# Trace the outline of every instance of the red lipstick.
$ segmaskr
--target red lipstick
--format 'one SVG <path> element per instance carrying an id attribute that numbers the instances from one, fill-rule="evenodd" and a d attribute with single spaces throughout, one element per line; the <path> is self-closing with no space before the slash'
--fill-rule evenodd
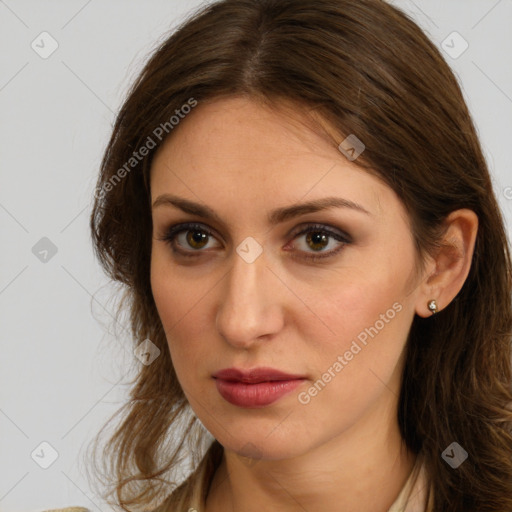
<path id="1" fill-rule="evenodd" d="M 218 390 L 220 394 L 225 400 L 234 405 L 247 408 L 262 408 L 275 402 L 298 387 L 307 377 L 300 375 L 288 374 L 272 368 L 261 367 L 250 370 L 242 370 L 235 368 L 224 369 L 218 372 L 213 375 Z"/>

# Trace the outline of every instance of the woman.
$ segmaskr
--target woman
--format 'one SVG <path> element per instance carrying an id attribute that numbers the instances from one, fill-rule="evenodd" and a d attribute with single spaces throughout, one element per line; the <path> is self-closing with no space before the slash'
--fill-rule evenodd
<path id="1" fill-rule="evenodd" d="M 125 285 L 139 370 L 123 420 L 106 446 L 102 480 L 111 479 L 114 502 L 125 510 L 181 511 L 268 510 L 446 511 L 512 511 L 511 262 L 503 221 L 475 129 L 457 81 L 437 49 L 414 22 L 397 9 L 380 0 L 222 0 L 195 13 L 158 48 L 135 83 L 118 116 L 101 168 L 91 221 L 95 251 L 109 276 Z M 184 471 L 183 458 L 190 455 L 192 467 Z"/>

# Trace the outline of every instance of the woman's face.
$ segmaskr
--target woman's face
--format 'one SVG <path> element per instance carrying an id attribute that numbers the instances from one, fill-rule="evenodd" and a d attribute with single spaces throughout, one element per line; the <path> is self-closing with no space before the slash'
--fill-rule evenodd
<path id="1" fill-rule="evenodd" d="M 248 456 L 275 459 L 297 456 L 348 432 L 361 432 L 361 444 L 370 430 L 387 429 L 395 422 L 405 342 L 419 301 L 419 292 L 412 282 L 415 269 L 414 244 L 404 208 L 392 189 L 359 168 L 339 151 L 304 126 L 249 99 L 231 98 L 198 105 L 158 151 L 151 169 L 153 236 L 151 263 L 151 285 L 177 375 L 191 407 L 207 429 L 226 448 Z M 266 383 L 231 382 L 213 377 L 222 369 L 236 368 L 245 371 L 263 367 L 293 375 L 279 384 L 275 375 L 260 376 Z M 173 242 L 162 240 L 171 228 L 180 225 Z M 337 198 L 338 206 L 320 208 L 326 198 Z"/>

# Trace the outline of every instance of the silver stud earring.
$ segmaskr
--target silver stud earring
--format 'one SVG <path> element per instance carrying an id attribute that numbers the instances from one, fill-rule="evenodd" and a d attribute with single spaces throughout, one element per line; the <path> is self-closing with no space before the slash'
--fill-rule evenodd
<path id="1" fill-rule="evenodd" d="M 436 314 L 438 311 L 437 301 L 436 300 L 432 300 L 428 303 L 428 307 L 432 314 Z"/>

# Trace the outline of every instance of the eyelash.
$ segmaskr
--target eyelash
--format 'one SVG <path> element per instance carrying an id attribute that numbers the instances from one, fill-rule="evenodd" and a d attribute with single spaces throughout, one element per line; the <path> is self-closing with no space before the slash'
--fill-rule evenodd
<path id="1" fill-rule="evenodd" d="M 293 239 L 312 232 L 317 233 L 321 233 L 342 243 L 340 247 L 324 253 L 314 254 L 308 254 L 301 257 L 307 260 L 316 261 L 334 256 L 342 250 L 347 245 L 351 243 L 349 237 L 327 229 L 325 225 L 314 224 L 306 226 L 306 228 L 294 234 Z M 173 226 L 167 229 L 164 236 L 158 239 L 169 244 L 173 251 L 187 258 L 193 258 L 198 257 L 200 252 L 205 252 L 200 250 L 192 251 L 197 254 L 190 254 L 189 251 L 184 252 L 175 248 L 175 239 L 180 233 L 190 231 L 199 231 L 208 235 L 208 237 L 215 237 L 214 233 L 204 225 L 195 223 L 186 223 Z"/>

